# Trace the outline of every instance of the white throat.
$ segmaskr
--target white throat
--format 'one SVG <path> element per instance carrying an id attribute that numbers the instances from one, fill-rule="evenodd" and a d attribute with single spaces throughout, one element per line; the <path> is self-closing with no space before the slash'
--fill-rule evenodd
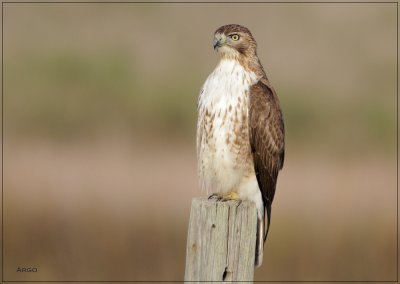
<path id="1" fill-rule="evenodd" d="M 248 92 L 249 88 L 257 81 L 257 77 L 255 73 L 250 71 L 245 70 L 243 66 L 237 60 L 225 59 L 221 59 L 219 63 L 214 70 L 209 76 L 204 84 L 201 92 L 200 99 L 205 99 L 204 103 L 210 100 L 216 102 L 220 100 L 223 97 L 227 98 L 241 96 Z"/>

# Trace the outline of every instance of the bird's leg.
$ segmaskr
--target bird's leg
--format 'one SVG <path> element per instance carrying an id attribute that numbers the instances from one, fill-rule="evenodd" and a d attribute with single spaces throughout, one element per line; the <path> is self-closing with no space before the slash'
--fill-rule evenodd
<path id="1" fill-rule="evenodd" d="M 237 193 L 232 191 L 226 194 L 219 194 L 215 193 L 209 196 L 208 199 L 214 199 L 218 201 L 222 201 L 222 202 L 234 200 L 235 201 L 239 201 L 239 205 L 241 202 L 241 201 Z"/>
<path id="2" fill-rule="evenodd" d="M 229 193 L 221 196 L 222 198 L 219 200 L 224 201 L 228 201 L 233 200 L 237 201 L 240 200 L 239 197 L 237 193 L 232 191 L 232 192 Z"/>

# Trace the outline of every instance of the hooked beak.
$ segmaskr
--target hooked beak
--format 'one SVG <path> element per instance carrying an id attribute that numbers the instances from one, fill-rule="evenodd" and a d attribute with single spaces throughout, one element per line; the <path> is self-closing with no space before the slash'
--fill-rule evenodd
<path id="1" fill-rule="evenodd" d="M 220 47 L 220 39 L 214 38 L 213 42 L 213 46 L 214 50 L 218 47 Z"/>
<path id="2" fill-rule="evenodd" d="M 226 40 L 224 36 L 220 34 L 216 34 L 213 40 L 213 47 L 215 51 L 218 47 L 220 47 L 224 44 Z"/>

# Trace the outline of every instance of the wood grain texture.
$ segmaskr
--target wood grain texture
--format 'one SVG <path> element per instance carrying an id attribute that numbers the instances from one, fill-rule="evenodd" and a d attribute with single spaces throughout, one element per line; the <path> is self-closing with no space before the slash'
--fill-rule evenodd
<path id="1" fill-rule="evenodd" d="M 240 203 L 235 201 L 221 202 L 204 198 L 194 198 L 192 202 L 187 243 L 185 277 L 185 281 L 253 281 L 254 273 L 257 221 L 257 212 L 255 204 L 251 202 L 242 202 Z"/>

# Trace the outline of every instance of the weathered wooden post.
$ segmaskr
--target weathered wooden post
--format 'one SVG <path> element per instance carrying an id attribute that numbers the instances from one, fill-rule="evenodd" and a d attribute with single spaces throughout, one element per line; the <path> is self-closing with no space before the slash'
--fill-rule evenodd
<path id="1" fill-rule="evenodd" d="M 194 198 L 192 202 L 187 243 L 185 277 L 185 281 L 253 281 L 254 273 L 257 221 L 257 212 L 255 204 L 246 201 L 240 202 L 235 201 L 219 202 L 205 198 Z"/>

